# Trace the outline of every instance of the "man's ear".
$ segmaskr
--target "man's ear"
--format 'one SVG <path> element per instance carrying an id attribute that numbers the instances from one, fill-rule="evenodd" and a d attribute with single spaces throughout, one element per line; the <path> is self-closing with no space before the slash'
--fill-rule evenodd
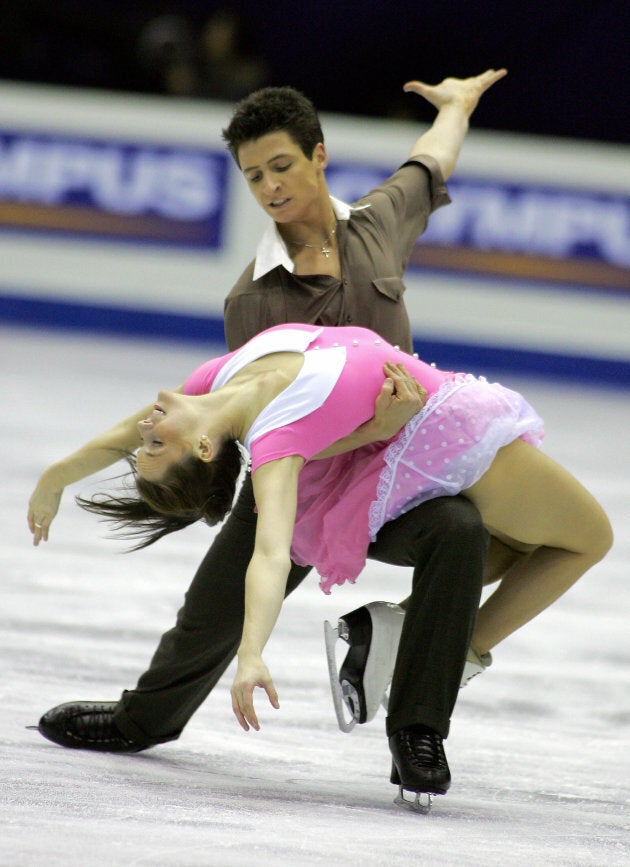
<path id="1" fill-rule="evenodd" d="M 326 169 L 328 162 L 328 157 L 327 152 L 325 146 L 322 142 L 318 142 L 315 146 L 312 157 L 313 160 L 319 168 Z"/>
<path id="2" fill-rule="evenodd" d="M 209 462 L 213 460 L 215 456 L 214 448 L 208 436 L 203 434 L 200 438 L 197 448 L 197 457 L 204 462 Z"/>

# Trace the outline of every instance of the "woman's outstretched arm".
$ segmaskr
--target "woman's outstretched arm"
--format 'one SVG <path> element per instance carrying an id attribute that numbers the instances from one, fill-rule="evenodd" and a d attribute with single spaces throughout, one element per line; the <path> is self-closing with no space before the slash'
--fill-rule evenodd
<path id="1" fill-rule="evenodd" d="M 263 465 L 256 470 L 252 478 L 258 513 L 255 547 L 246 575 L 245 596 L 245 615 L 241 642 L 237 652 L 238 666 L 231 690 L 233 711 L 243 729 L 260 728 L 253 701 L 253 692 L 256 686 L 264 689 L 273 707 L 279 708 L 277 692 L 270 674 L 262 658 L 262 653 L 276 623 L 284 598 L 287 579 L 291 564 L 290 551 L 297 506 L 298 474 L 304 462 L 302 457 L 288 456 Z"/>
<path id="2" fill-rule="evenodd" d="M 50 526 L 57 513 L 64 488 L 105 468 L 119 460 L 126 453 L 135 451 L 141 443 L 137 427 L 138 422 L 147 417 L 154 407 L 151 403 L 90 440 L 75 451 L 48 466 L 41 475 L 29 501 L 27 519 L 29 528 L 33 536 L 33 543 L 36 547 L 40 541 L 48 541 Z M 183 386 L 179 386 L 175 391 L 181 392 Z"/>

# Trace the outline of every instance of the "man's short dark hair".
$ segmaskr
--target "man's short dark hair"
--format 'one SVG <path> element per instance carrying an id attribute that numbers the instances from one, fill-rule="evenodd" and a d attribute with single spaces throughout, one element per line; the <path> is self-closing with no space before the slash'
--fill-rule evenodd
<path id="1" fill-rule="evenodd" d="M 324 140 L 323 134 L 317 112 L 311 101 L 299 91 L 291 87 L 268 87 L 257 90 L 239 102 L 236 106 L 229 124 L 221 134 L 238 165 L 238 149 L 247 142 L 252 141 L 272 132 L 285 131 L 300 148 L 307 158 L 311 158 L 316 145 Z"/>

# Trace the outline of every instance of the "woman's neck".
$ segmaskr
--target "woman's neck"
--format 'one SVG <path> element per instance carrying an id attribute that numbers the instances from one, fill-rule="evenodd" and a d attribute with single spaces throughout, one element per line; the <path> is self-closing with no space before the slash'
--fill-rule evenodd
<path id="1" fill-rule="evenodd" d="M 195 399 L 198 416 L 198 430 L 214 441 L 223 441 L 229 439 L 237 439 L 242 441 L 242 433 L 247 411 L 247 396 L 229 383 L 216 391 L 201 395 L 196 395 Z"/>

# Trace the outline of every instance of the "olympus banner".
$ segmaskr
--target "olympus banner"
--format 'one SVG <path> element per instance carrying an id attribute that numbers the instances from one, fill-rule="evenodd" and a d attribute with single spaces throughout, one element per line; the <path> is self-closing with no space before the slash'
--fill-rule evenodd
<path id="1" fill-rule="evenodd" d="M 221 247 L 227 199 L 228 157 L 226 151 L 36 134 L 1 132 L 0 137 L 0 226 L 5 228 L 196 248 L 211 251 Z M 454 203 L 434 214 L 409 263 L 414 267 L 498 275 L 630 291 L 630 197 L 523 183 L 518 184 L 456 176 L 447 184 Z M 335 162 L 327 170 L 332 192 L 351 202 L 388 176 L 389 168 Z"/>
<path id="2" fill-rule="evenodd" d="M 630 291 L 630 197 L 530 184 L 509 184 L 494 180 L 479 180 L 459 176 L 448 181 L 452 204 L 436 212 L 411 258 L 411 266 L 487 273 L 528 279 L 565 282 Z M 384 180 L 389 172 L 378 169 L 355 170 L 339 165 L 329 167 L 330 185 L 336 195 L 351 201 Z"/>
<path id="3" fill-rule="evenodd" d="M 210 249 L 220 247 L 224 220 L 228 158 L 225 152 L 159 145 L 153 146 L 122 142 L 2 132 L 0 136 L 0 226 L 25 230 L 67 233 L 120 240 L 171 244 Z"/>

